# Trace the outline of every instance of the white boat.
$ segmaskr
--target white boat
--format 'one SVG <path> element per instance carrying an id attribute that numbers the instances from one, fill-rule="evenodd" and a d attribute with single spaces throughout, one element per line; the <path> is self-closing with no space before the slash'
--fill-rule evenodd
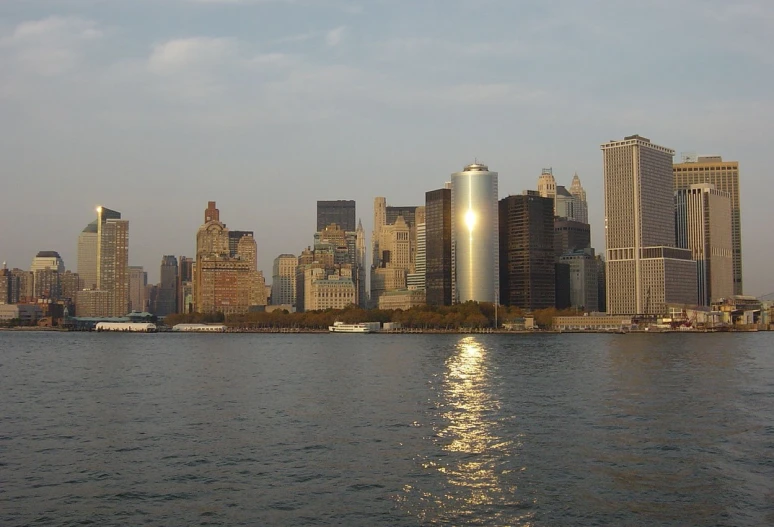
<path id="1" fill-rule="evenodd" d="M 331 326 L 329 326 L 329 332 L 352 333 L 371 333 L 380 329 L 380 322 L 372 322 L 349 324 L 337 321 Z"/>
<path id="2" fill-rule="evenodd" d="M 222 324 L 200 324 L 182 323 L 176 325 L 172 327 L 172 332 L 213 332 L 222 333 L 226 331 L 226 326 Z"/>

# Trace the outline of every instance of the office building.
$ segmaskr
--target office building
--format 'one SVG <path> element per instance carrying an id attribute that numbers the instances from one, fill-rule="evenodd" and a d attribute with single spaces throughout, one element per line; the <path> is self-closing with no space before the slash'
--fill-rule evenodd
<path id="1" fill-rule="evenodd" d="M 683 162 L 673 166 L 674 190 L 688 189 L 691 185 L 705 183 L 712 184 L 717 190 L 729 193 L 731 202 L 732 226 L 733 268 L 734 276 L 734 295 L 743 295 L 742 250 L 739 163 L 735 161 L 723 161 L 721 156 L 684 156 Z"/>
<path id="2" fill-rule="evenodd" d="M 354 200 L 336 200 L 334 201 L 317 201 L 317 232 L 321 231 L 327 226 L 334 223 L 338 225 L 343 231 L 356 231 L 356 204 Z"/>
<path id="3" fill-rule="evenodd" d="M 162 259 L 160 267 L 160 279 L 154 312 L 157 316 L 161 317 L 178 312 L 177 306 L 178 294 L 178 265 L 177 258 L 173 255 L 164 255 Z"/>
<path id="4" fill-rule="evenodd" d="M 147 274 L 142 266 L 129 266 L 128 272 L 129 274 L 129 287 L 130 311 L 136 311 L 140 312 L 148 310 L 147 293 Z"/>
<path id="5" fill-rule="evenodd" d="M 263 274 L 257 270 L 257 248 L 254 238 L 249 231 L 241 236 L 236 245 L 236 253 L 232 256 L 230 245 L 229 230 L 220 220 L 219 212 L 214 201 L 209 201 L 204 216 L 205 222 L 198 228 L 196 242 L 196 261 L 193 267 L 193 281 L 194 309 L 200 313 L 222 313 L 226 315 L 246 313 L 252 306 L 266 305 L 266 289 Z"/>
<path id="6" fill-rule="evenodd" d="M 374 306 L 378 305 L 378 298 L 380 294 L 393 289 L 382 289 L 392 284 L 405 284 L 408 276 L 413 275 L 412 282 L 416 285 L 420 278 L 416 274 L 416 263 L 418 246 L 417 233 L 418 223 L 424 223 L 425 211 L 425 206 L 388 206 L 385 197 L 375 197 L 374 202 L 374 227 L 372 239 L 371 294 L 371 299 Z M 401 269 L 404 276 L 397 281 L 385 277 L 393 277 L 397 275 L 395 269 Z"/>
<path id="7" fill-rule="evenodd" d="M 57 300 L 61 297 L 61 276 L 65 270 L 64 263 L 57 251 L 41 251 L 36 254 L 31 264 L 30 271 L 32 275 L 33 285 L 33 291 L 32 296 L 36 299 L 42 298 L 46 299 Z"/>
<path id="8" fill-rule="evenodd" d="M 414 272 L 407 274 L 407 287 L 411 290 L 425 290 L 426 284 L 426 223 L 423 222 L 416 225 L 416 246 L 414 266 Z"/>
<path id="9" fill-rule="evenodd" d="M 272 278 L 272 288 L 271 297 L 273 305 L 285 305 L 296 306 L 296 281 L 295 277 L 298 264 L 298 260 L 296 256 L 292 254 L 282 254 L 274 259 Z"/>
<path id="10" fill-rule="evenodd" d="M 129 310 L 129 281 L 128 268 L 129 246 L 129 222 L 120 218 L 120 213 L 103 207 L 97 207 L 97 214 L 97 289 L 108 292 L 110 296 L 108 311 L 102 316 L 124 316 Z"/>
<path id="11" fill-rule="evenodd" d="M 548 197 L 541 197 L 537 191 L 526 191 L 520 195 L 511 195 L 499 201 L 499 209 L 500 303 L 528 310 L 542 309 L 556 306 L 556 275 L 554 245 L 554 202 Z"/>
<path id="12" fill-rule="evenodd" d="M 97 289 L 97 275 L 98 261 L 97 257 L 98 237 L 98 231 L 99 217 L 86 226 L 80 234 L 78 239 L 77 258 L 77 271 L 83 282 L 83 288 L 88 289 Z M 103 220 L 112 219 L 121 219 L 120 213 L 103 207 L 100 214 Z"/>
<path id="13" fill-rule="evenodd" d="M 666 313 L 668 304 L 695 304 L 697 295 L 696 265 L 689 250 L 676 248 L 672 164 L 673 150 L 657 145 L 638 135 L 631 135 L 619 141 L 615 140 L 601 145 L 603 156 L 606 238 L 607 311 L 615 315 L 658 315 Z"/>
<path id="14" fill-rule="evenodd" d="M 675 192 L 677 246 L 691 250 L 693 257 L 697 261 L 698 283 L 698 304 L 708 306 L 715 301 L 734 296 L 732 224 L 732 214 L 730 194 L 715 188 L 712 184 L 705 183 L 691 186 Z"/>
<path id="15" fill-rule="evenodd" d="M 231 257 L 236 257 L 238 252 L 238 245 L 241 239 L 246 236 L 254 238 L 254 231 L 233 230 L 229 230 L 228 234 L 229 246 L 229 252 Z"/>
<path id="16" fill-rule="evenodd" d="M 569 191 L 575 198 L 574 213 L 574 219 L 579 222 L 588 224 L 588 207 L 587 203 L 586 192 L 582 185 L 579 177 L 577 173 L 575 173 Z"/>
<path id="17" fill-rule="evenodd" d="M 184 256 L 178 257 L 178 300 L 177 298 L 178 313 L 189 313 L 193 312 L 193 271 L 195 259 Z"/>
<path id="18" fill-rule="evenodd" d="M 584 223 L 566 218 L 556 217 L 554 220 L 554 243 L 555 255 L 557 258 L 566 253 L 584 249 L 590 247 L 590 224 Z"/>
<path id="19" fill-rule="evenodd" d="M 559 259 L 559 263 L 567 265 L 569 276 L 569 301 L 567 307 L 573 308 L 587 312 L 599 312 L 598 297 L 598 274 L 596 257 L 592 248 L 586 248 L 562 255 Z"/>
<path id="20" fill-rule="evenodd" d="M 489 171 L 486 165 L 475 163 L 465 167 L 463 171 L 451 175 L 452 255 L 452 272 L 454 303 L 463 303 L 468 301 L 487 302 L 494 302 L 499 287 L 498 200 L 498 173 Z"/>
<path id="21" fill-rule="evenodd" d="M 425 280 L 426 300 L 428 304 L 438 306 L 452 305 L 451 222 L 451 190 L 446 188 L 429 191 L 425 193 Z"/>
<path id="22" fill-rule="evenodd" d="M 12 282 L 14 278 L 7 266 L 6 262 L 3 262 L 3 266 L 0 270 L 0 304 L 11 304 L 11 288 Z"/>
<path id="23" fill-rule="evenodd" d="M 586 198 L 586 193 L 577 174 L 574 175 L 571 186 L 569 190 L 565 187 L 557 184 L 551 168 L 544 168 L 538 179 L 538 194 L 542 197 L 551 198 L 554 202 L 554 215 L 560 218 L 584 223 L 588 223 L 588 208 Z"/>

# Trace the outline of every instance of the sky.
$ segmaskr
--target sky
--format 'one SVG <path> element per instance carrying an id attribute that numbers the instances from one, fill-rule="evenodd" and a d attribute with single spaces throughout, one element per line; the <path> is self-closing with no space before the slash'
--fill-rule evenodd
<path id="1" fill-rule="evenodd" d="M 0 259 L 26 270 L 38 250 L 58 250 L 68 269 L 77 269 L 77 235 L 94 217 L 97 204 L 118 210 L 130 221 L 130 264 L 145 266 L 151 282 L 157 281 L 162 254 L 194 255 L 196 233 L 208 201 L 214 199 L 228 228 L 255 231 L 260 267 L 270 283 L 273 258 L 282 253 L 298 253 L 313 242 L 317 199 L 354 199 L 370 240 L 374 196 L 386 196 L 389 205 L 421 205 L 426 191 L 436 189 L 475 158 L 499 173 L 500 197 L 535 188 L 542 168 L 551 166 L 559 184 L 569 186 L 576 171 L 587 191 L 594 247 L 604 250 L 601 143 L 637 133 L 680 153 L 715 154 L 740 162 L 745 294 L 760 295 L 774 291 L 769 263 L 773 259 L 770 166 L 774 112 L 774 2 L 767 0 L 645 0 L 638 2 L 591 0 L 1 0 L 0 7 Z"/>

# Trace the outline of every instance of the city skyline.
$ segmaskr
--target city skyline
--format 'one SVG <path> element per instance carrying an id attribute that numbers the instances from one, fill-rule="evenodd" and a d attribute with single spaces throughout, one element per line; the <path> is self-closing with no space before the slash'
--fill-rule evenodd
<path id="1" fill-rule="evenodd" d="M 479 157 L 500 172 L 500 197 L 531 187 L 545 165 L 566 185 L 577 171 L 588 196 L 593 247 L 603 252 L 602 168 L 596 147 L 611 138 L 640 133 L 680 152 L 722 156 L 740 162 L 745 294 L 761 295 L 774 290 L 765 265 L 774 255 L 766 228 L 771 218 L 765 194 L 767 169 L 767 125 L 774 117 L 768 50 L 774 38 L 766 30 L 774 14 L 770 2 L 687 2 L 666 6 L 584 6 L 562 1 L 552 7 L 492 1 L 483 9 L 461 1 L 393 8 L 352 2 L 165 2 L 153 27 L 143 23 L 147 1 L 99 3 L 77 0 L 56 5 L 8 0 L 0 6 L 0 60 L 3 67 L 0 103 L 5 123 L 0 149 L 10 178 L 19 178 L 17 188 L 0 196 L 4 221 L 29 216 L 25 230 L 3 229 L 0 249 L 9 266 L 25 268 L 38 250 L 58 250 L 68 270 L 76 270 L 76 246 L 72 236 L 91 220 L 85 212 L 104 202 L 122 211 L 132 221 L 131 265 L 142 265 L 157 283 L 159 258 L 164 254 L 193 255 L 190 228 L 199 224 L 200 203 L 213 199 L 230 212 L 229 223 L 257 232 L 259 268 L 267 275 L 277 254 L 296 253 L 311 242 L 316 200 L 355 199 L 366 234 L 372 232 L 370 204 L 375 196 L 385 196 L 390 203 L 422 205 L 424 192 L 442 187 L 451 172 Z M 470 21 L 488 29 L 462 42 L 453 30 Z M 649 57 L 642 64 L 630 63 L 631 53 Z M 665 37 L 654 40 L 651 29 L 658 25 Z M 475 134 L 460 125 L 480 122 Z"/>

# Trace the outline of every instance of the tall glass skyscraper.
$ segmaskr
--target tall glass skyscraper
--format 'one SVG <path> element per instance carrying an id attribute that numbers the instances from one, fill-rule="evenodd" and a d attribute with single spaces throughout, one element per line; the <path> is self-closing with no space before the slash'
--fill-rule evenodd
<path id="1" fill-rule="evenodd" d="M 452 174 L 451 180 L 452 248 L 453 282 L 454 302 L 461 303 L 471 300 L 481 302 L 495 302 L 499 284 L 498 201 L 498 173 L 489 171 L 486 165 L 475 163 L 465 167 L 464 171 Z"/>

